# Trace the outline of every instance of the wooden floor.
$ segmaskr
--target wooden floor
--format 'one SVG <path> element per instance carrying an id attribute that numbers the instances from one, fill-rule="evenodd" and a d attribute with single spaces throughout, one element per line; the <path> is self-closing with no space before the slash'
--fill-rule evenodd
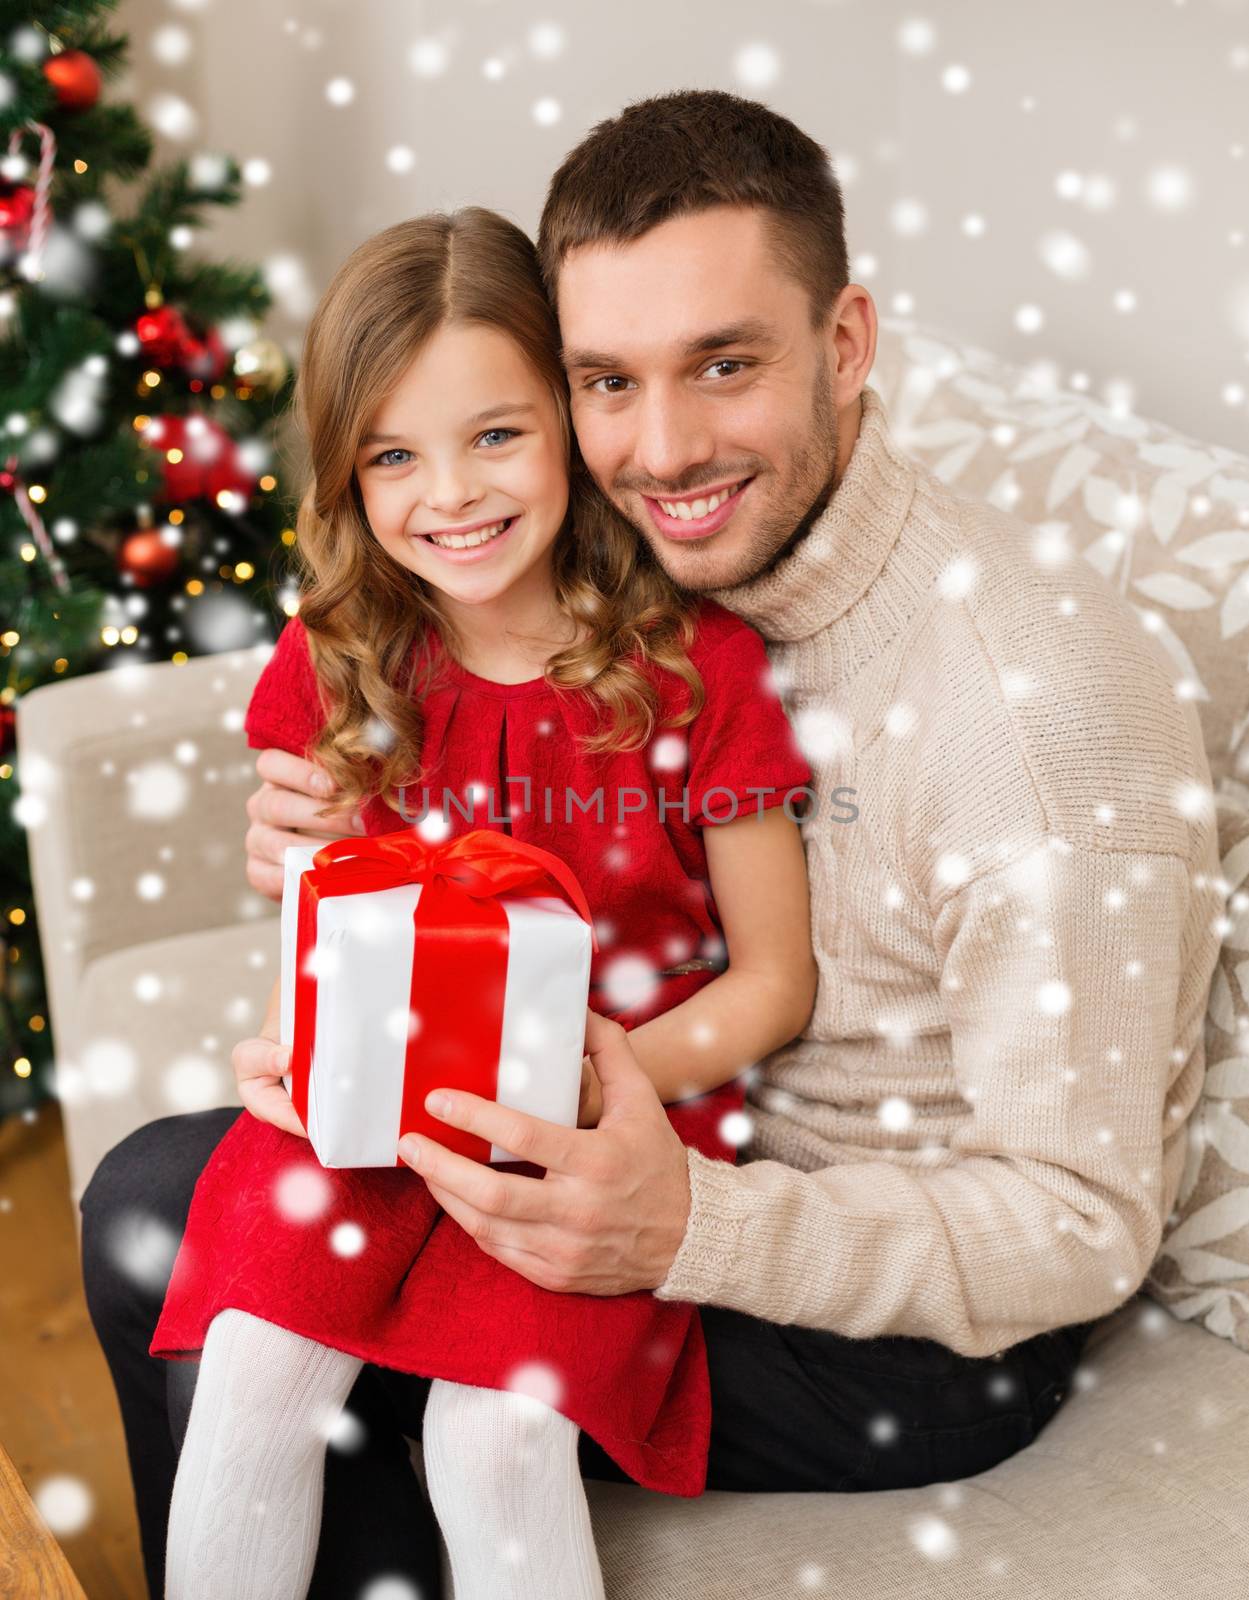
<path id="1" fill-rule="evenodd" d="M 59 1104 L 53 1101 L 40 1104 L 32 1122 L 15 1115 L 0 1123 L 0 1324 L 4 1354 L 0 1366 L 0 1440 L 37 1505 L 41 1487 L 51 1478 L 71 1478 L 89 1497 L 90 1511 L 77 1533 L 53 1528 L 89 1600 L 147 1600 L 122 1427 L 107 1365 L 90 1323 L 83 1292 Z M 55 1495 L 49 1501 L 65 1504 L 69 1496 Z"/>

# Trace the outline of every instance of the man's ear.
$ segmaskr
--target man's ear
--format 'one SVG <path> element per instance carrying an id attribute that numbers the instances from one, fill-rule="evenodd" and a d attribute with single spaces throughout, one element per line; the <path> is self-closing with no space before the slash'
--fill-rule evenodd
<path id="1" fill-rule="evenodd" d="M 825 326 L 826 353 L 830 368 L 835 374 L 833 385 L 835 406 L 840 410 L 854 402 L 861 393 L 871 371 L 875 359 L 878 331 L 878 316 L 873 297 L 864 286 L 851 282 L 844 287 L 830 310 Z"/>

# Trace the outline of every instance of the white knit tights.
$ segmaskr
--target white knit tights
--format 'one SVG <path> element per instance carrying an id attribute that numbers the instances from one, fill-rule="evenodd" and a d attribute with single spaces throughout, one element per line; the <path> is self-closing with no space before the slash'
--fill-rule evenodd
<path id="1" fill-rule="evenodd" d="M 305 1600 L 314 1565 L 321 1519 L 326 1442 L 363 1363 L 358 1359 L 231 1307 L 209 1324 L 173 1491 L 168 1530 L 165 1600 Z M 577 1454 L 578 1427 L 561 1414 L 523 1395 L 435 1380 L 430 1387 L 422 1430 L 428 1492 L 448 1547 L 457 1600 L 605 1600 Z"/>
<path id="2" fill-rule="evenodd" d="M 314 1565 L 321 1518 L 325 1454 L 329 1432 L 357 1377 L 362 1361 L 231 1307 L 214 1316 L 207 1332 L 172 1495 L 167 1541 L 166 1600 L 304 1600 Z"/>
<path id="3" fill-rule="evenodd" d="M 526 1395 L 436 1380 L 431 1385 L 423 1420 L 423 1452 L 429 1496 L 448 1546 L 456 1600 L 604 1600 L 604 1590 L 577 1453 L 578 1427 L 560 1413 Z"/>

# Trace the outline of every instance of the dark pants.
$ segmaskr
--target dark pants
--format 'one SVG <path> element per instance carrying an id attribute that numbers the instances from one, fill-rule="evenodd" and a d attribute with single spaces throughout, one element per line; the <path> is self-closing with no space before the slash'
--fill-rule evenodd
<path id="1" fill-rule="evenodd" d="M 1091 1322 L 1036 1336 L 995 1357 L 966 1358 L 927 1338 L 890 1337 L 862 1340 L 795 1326 L 775 1325 L 718 1307 L 701 1310 L 709 1358 L 713 1417 L 707 1488 L 749 1491 L 861 1491 L 953 1481 L 985 1471 L 1028 1445 L 1061 1406 Z M 198 1174 L 241 1109 L 230 1107 L 160 1119 L 135 1131 L 104 1156 L 81 1200 L 83 1267 L 88 1308 L 111 1371 L 123 1419 L 150 1595 L 163 1595 L 166 1526 L 179 1446 L 187 1423 L 198 1363 L 167 1361 L 147 1354 Z M 364 1443 L 358 1450 L 327 1450 L 322 1531 L 308 1600 L 336 1600 L 384 1574 L 402 1576 L 431 1600 L 441 1598 L 436 1518 L 410 1465 L 405 1435 L 418 1439 L 430 1380 L 365 1364 L 346 1404 L 363 1425 Z M 630 1481 L 584 1433 L 578 1447 L 585 1477 Z"/>

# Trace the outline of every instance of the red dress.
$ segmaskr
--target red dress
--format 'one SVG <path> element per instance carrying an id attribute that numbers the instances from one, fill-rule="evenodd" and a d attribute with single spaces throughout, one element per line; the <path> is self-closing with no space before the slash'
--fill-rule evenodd
<path id="1" fill-rule="evenodd" d="M 517 1370 L 531 1364 L 556 1385 L 554 1403 L 643 1487 L 692 1498 L 704 1490 L 711 1415 L 705 1347 L 696 1305 L 657 1299 L 649 1290 L 604 1297 L 543 1289 L 487 1254 L 434 1202 L 423 1179 L 409 1168 L 322 1169 L 307 1141 L 242 1111 L 201 1173 L 149 1354 L 188 1360 L 201 1350 L 211 1318 L 224 1307 L 236 1307 L 385 1368 L 486 1387 L 527 1387 Z M 702 826 L 774 804 L 811 777 L 777 697 L 760 636 L 724 607 L 704 598 L 690 656 L 703 678 L 707 701 L 694 723 L 665 729 L 665 715 L 685 702 L 685 684 L 662 672 L 659 729 L 646 747 L 630 753 L 586 756 L 575 735 L 595 725 L 582 696 L 554 690 L 542 678 L 505 686 L 469 673 L 435 643 L 444 673 L 425 698 L 425 748 L 440 755 L 426 787 L 430 811 L 447 811 L 451 836 L 490 825 L 553 851 L 569 863 L 584 889 L 600 945 L 591 968 L 591 1006 L 630 1028 L 677 1005 L 716 977 L 726 953 L 707 878 Z M 296 617 L 286 624 L 253 693 L 244 724 L 251 747 L 280 746 L 301 755 L 323 721 L 305 633 Z M 743 1078 L 665 1108 L 678 1137 L 713 1159 L 735 1160 L 736 1149 L 718 1133 L 722 1117 L 744 1105 Z M 330 1204 L 306 1221 L 274 1203 L 277 1181 L 306 1166 L 329 1185 Z M 363 810 L 370 835 L 409 827 L 421 816 L 424 792 L 407 793 L 404 818 L 375 797 Z M 355 1254 L 338 1254 L 330 1238 L 344 1220 L 363 1228 L 365 1246 Z M 474 784 L 484 785 L 475 814 L 463 817 Z M 677 975 L 669 971 L 694 959 L 717 964 Z M 443 802 L 444 787 L 459 798 L 459 808 Z M 670 807 L 661 820 L 659 789 Z"/>

